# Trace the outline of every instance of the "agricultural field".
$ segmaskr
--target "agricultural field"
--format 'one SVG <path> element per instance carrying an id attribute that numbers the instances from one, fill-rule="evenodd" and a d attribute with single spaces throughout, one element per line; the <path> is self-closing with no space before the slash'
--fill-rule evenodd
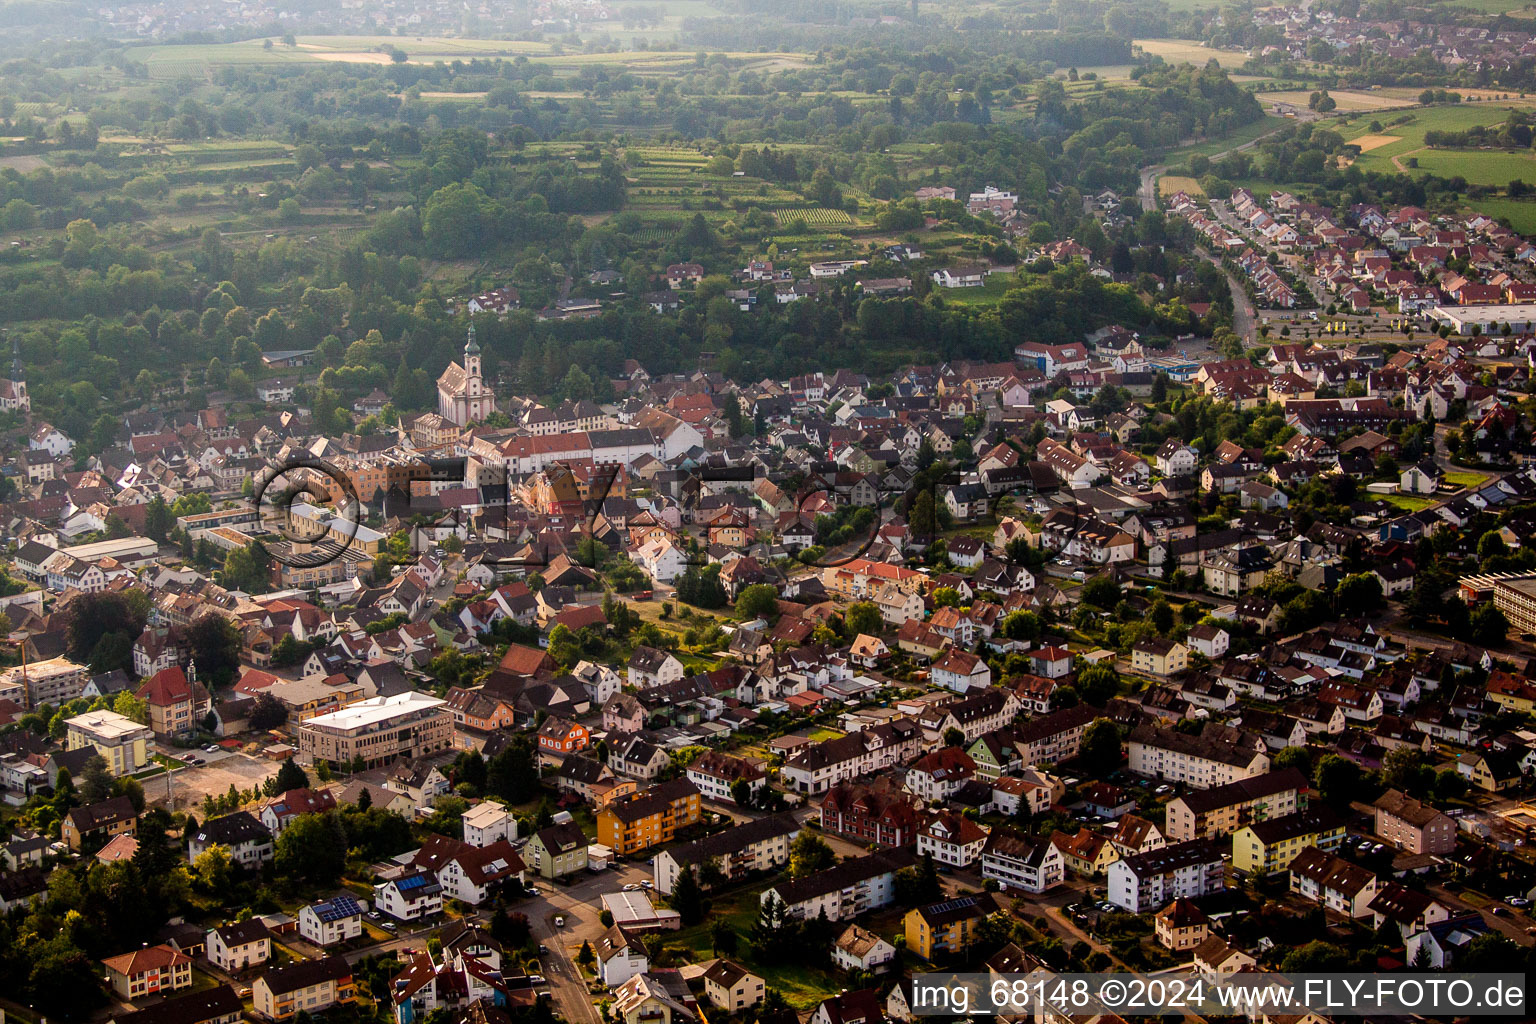
<path id="1" fill-rule="evenodd" d="M 1244 52 L 1212 49 L 1195 40 L 1169 39 L 1133 39 L 1133 46 L 1147 54 L 1157 56 L 1172 64 L 1188 63 L 1203 66 L 1214 57 L 1223 68 L 1239 68 L 1247 63 L 1248 57 Z"/>
<path id="2" fill-rule="evenodd" d="M 1329 94 L 1338 105 L 1338 110 L 1347 112 L 1384 110 L 1417 105 L 1417 98 L 1409 99 L 1376 91 L 1329 90 Z M 1267 106 L 1278 103 L 1306 109 L 1313 90 L 1293 90 L 1255 93 L 1255 98 Z"/>
<path id="3" fill-rule="evenodd" d="M 1182 191 L 1191 196 L 1204 196 L 1203 190 L 1195 178 L 1181 175 L 1164 175 L 1157 180 L 1159 195 L 1168 196 Z"/>
<path id="4" fill-rule="evenodd" d="M 1536 154 L 1526 151 L 1429 149 L 1424 145 L 1426 131 L 1462 131 L 1475 125 L 1501 124 L 1518 104 L 1478 103 L 1418 108 L 1398 115 L 1369 117 L 1357 115 L 1340 118 L 1333 126 L 1350 142 L 1364 142 L 1363 153 L 1354 163 L 1364 169 L 1389 172 L 1430 173 L 1445 177 L 1462 176 L 1471 184 L 1505 187 L 1513 178 L 1536 182 Z M 1381 131 L 1372 130 L 1372 123 L 1379 124 Z"/>
<path id="5" fill-rule="evenodd" d="M 394 36 L 299 36 L 292 47 L 271 39 L 254 39 L 222 44 L 184 44 L 137 47 L 128 51 L 157 79 L 207 76 L 212 68 L 228 65 L 258 65 L 329 62 L 387 65 L 394 63 L 394 50 L 405 52 L 407 63 L 418 64 L 489 59 L 540 58 L 553 74 L 573 74 L 588 66 L 619 65 L 638 73 L 664 73 L 695 67 L 696 55 L 692 51 L 664 50 L 579 53 L 562 53 L 545 43 L 511 40 Z M 804 54 L 781 52 L 726 53 L 726 57 L 755 70 L 806 66 L 810 59 Z M 438 93 L 433 99 L 456 95 Z"/>

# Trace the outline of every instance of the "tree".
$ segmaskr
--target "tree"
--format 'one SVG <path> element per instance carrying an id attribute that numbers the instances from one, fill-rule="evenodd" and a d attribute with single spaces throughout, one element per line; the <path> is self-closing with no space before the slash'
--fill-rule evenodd
<path id="1" fill-rule="evenodd" d="M 789 871 L 792 877 L 799 878 L 831 866 L 835 861 L 835 854 L 829 845 L 820 837 L 810 832 L 801 832 L 791 844 Z"/>
<path id="2" fill-rule="evenodd" d="M 862 635 L 878 636 L 884 627 L 884 621 L 877 605 L 868 601 L 859 601 L 850 605 L 845 612 L 844 619 L 848 632 L 853 635 Z"/>
<path id="3" fill-rule="evenodd" d="M 956 727 L 947 728 L 942 736 L 946 747 L 965 747 L 965 735 L 963 731 Z"/>
<path id="4" fill-rule="evenodd" d="M 576 958 L 576 962 L 583 967 L 590 969 L 597 959 L 589 940 L 584 940 Z"/>
<path id="5" fill-rule="evenodd" d="M 78 789 L 81 800 L 86 804 L 92 804 L 107 799 L 112 795 L 113 781 L 107 760 L 97 753 L 86 760 L 83 769 Z"/>
<path id="6" fill-rule="evenodd" d="M 1490 601 L 1485 601 L 1477 606 L 1470 614 L 1469 621 L 1472 643 L 1484 647 L 1501 647 L 1506 643 L 1509 626 L 1507 618 L 1503 612 Z"/>
<path id="7" fill-rule="evenodd" d="M 280 875 L 304 880 L 316 885 L 332 885 L 339 879 L 345 867 L 348 846 L 346 833 L 336 812 L 300 815 L 288 824 L 277 837 L 274 866 Z"/>
<path id="8" fill-rule="evenodd" d="M 692 926 L 702 920 L 707 909 L 707 905 L 695 874 L 690 870 L 682 870 L 673 885 L 673 891 L 669 899 L 669 904 L 673 910 L 677 911 L 684 927 Z"/>
<path id="9" fill-rule="evenodd" d="M 1337 606 L 1340 614 L 1368 614 L 1378 610 L 1382 606 L 1383 592 L 1379 578 L 1373 573 L 1350 574 L 1339 582 L 1336 592 Z"/>
<path id="10" fill-rule="evenodd" d="M 1076 690 L 1083 701 L 1096 706 L 1102 706 L 1119 694 L 1121 686 L 1119 674 L 1111 665 L 1103 663 L 1089 666 L 1080 672 L 1077 679 Z"/>
<path id="11" fill-rule="evenodd" d="M 234 864 L 229 848 L 221 844 L 214 844 L 206 849 L 194 860 L 192 865 L 194 874 L 205 890 L 214 894 L 222 894 L 227 891 Z"/>
<path id="12" fill-rule="evenodd" d="M 1271 771 L 1280 771 L 1291 768 L 1301 771 L 1304 776 L 1310 776 L 1311 760 L 1308 750 L 1303 746 L 1284 747 L 1271 757 Z"/>
<path id="13" fill-rule="evenodd" d="M 275 788 L 277 793 L 283 793 L 294 789 L 307 788 L 310 784 L 307 774 L 291 757 L 284 760 L 275 777 Z"/>
<path id="14" fill-rule="evenodd" d="M 730 788 L 730 795 L 733 803 L 739 807 L 746 808 L 751 806 L 753 794 L 752 786 L 746 779 L 738 778 L 733 781 Z"/>
<path id="15" fill-rule="evenodd" d="M 1080 592 L 1082 602 L 1107 610 L 1115 607 L 1122 598 L 1121 586 L 1111 578 L 1106 576 L 1096 576 L 1084 584 Z"/>
<path id="16" fill-rule="evenodd" d="M 1121 735 L 1119 727 L 1108 718 L 1098 718 L 1093 721 L 1084 732 L 1081 748 L 1081 756 L 1085 763 L 1092 765 L 1101 773 L 1110 771 L 1119 765 L 1121 749 Z"/>
<path id="17" fill-rule="evenodd" d="M 287 722 L 288 716 L 287 707 L 273 695 L 260 692 L 254 700 L 247 720 L 251 728 L 258 731 L 278 729 Z"/>
<path id="18" fill-rule="evenodd" d="M 1038 613 L 1026 610 L 1020 610 L 1008 614 L 1002 621 L 1001 630 L 1004 637 L 1011 640 L 1034 641 L 1040 636 L 1043 626 Z"/>
<path id="19" fill-rule="evenodd" d="M 766 618 L 774 613 L 778 596 L 778 589 L 769 584 L 754 584 L 743 588 L 736 600 L 735 611 L 738 618 L 744 621 Z"/>
<path id="20" fill-rule="evenodd" d="M 113 702 L 112 710 L 116 713 L 128 718 L 141 725 L 147 725 L 149 721 L 149 714 L 147 701 L 138 697 L 128 690 L 121 691 Z"/>
<path id="21" fill-rule="evenodd" d="M 1314 785 L 1323 801 L 1335 807 L 1345 807 L 1352 798 L 1361 774 L 1359 766 L 1337 754 L 1328 754 L 1319 759 L 1314 769 Z"/>
<path id="22" fill-rule="evenodd" d="M 739 937 L 737 932 L 725 917 L 718 917 L 711 926 L 710 934 L 712 950 L 716 956 L 729 956 L 735 954 L 738 947 Z"/>
<path id="23" fill-rule="evenodd" d="M 1164 598 L 1159 597 L 1152 605 L 1147 617 L 1159 634 L 1166 634 L 1174 624 L 1174 613 L 1172 608 Z"/>

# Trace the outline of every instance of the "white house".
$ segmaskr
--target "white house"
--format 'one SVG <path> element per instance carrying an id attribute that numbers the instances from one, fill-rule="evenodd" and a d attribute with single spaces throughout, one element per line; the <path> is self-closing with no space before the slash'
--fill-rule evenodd
<path id="1" fill-rule="evenodd" d="M 668 537 L 658 537 L 633 552 L 631 556 L 655 582 L 669 583 L 685 572 L 688 566 L 688 560 L 684 551 Z"/>
<path id="2" fill-rule="evenodd" d="M 1010 828 L 997 827 L 990 833 L 981 853 L 981 874 L 984 879 L 996 879 L 1005 889 L 1019 889 L 1033 893 L 1044 892 L 1064 882 L 1064 861 L 1060 848 L 1048 840 L 1037 840 Z"/>
<path id="3" fill-rule="evenodd" d="M 376 910 L 400 921 L 411 921 L 420 920 L 441 913 L 443 902 L 443 887 L 431 872 L 418 870 L 406 874 L 399 878 L 376 884 L 374 888 L 374 905 Z"/>
<path id="4" fill-rule="evenodd" d="M 237 971 L 265 963 L 271 955 L 271 943 L 270 934 L 265 924 L 254 918 L 246 921 L 224 925 L 210 930 L 206 938 L 206 954 L 209 962 L 226 971 Z"/>
<path id="5" fill-rule="evenodd" d="M 648 970 L 648 956 L 638 937 L 632 934 L 620 925 L 614 925 L 592 945 L 599 964 L 599 972 L 605 985 L 615 988 Z"/>
<path id="6" fill-rule="evenodd" d="M 518 837 L 517 819 L 502 805 L 490 800 L 485 800 L 466 810 L 462 817 L 464 842 L 476 847 L 486 847 L 498 842 L 514 842 Z"/>
<path id="7" fill-rule="evenodd" d="M 298 930 L 300 935 L 317 946 L 328 947 L 363 935 L 363 907 L 359 900 L 349 894 L 340 894 L 331 899 L 303 906 L 298 913 Z"/>
<path id="8" fill-rule="evenodd" d="M 972 653 L 952 647 L 946 650 L 940 658 L 935 661 L 932 667 L 932 681 L 937 685 L 962 693 L 978 687 L 988 687 L 991 683 L 991 669 L 983 659 Z"/>
<path id="9" fill-rule="evenodd" d="M 413 856 L 412 864 L 415 869 L 434 873 L 443 893 L 447 896 L 472 905 L 478 905 L 487 901 L 500 886 L 514 879 L 521 883 L 525 868 L 521 858 L 505 839 L 482 848 L 435 834 Z"/>
<path id="10" fill-rule="evenodd" d="M 1155 909 L 1177 898 L 1195 899 L 1224 889 L 1224 862 L 1216 845 L 1202 838 L 1166 846 L 1150 852 L 1118 860 L 1110 864 L 1108 871 L 1107 897 L 1110 902 L 1132 913 Z"/>
<path id="11" fill-rule="evenodd" d="M 835 965 L 846 971 L 878 972 L 896 959 L 896 948 L 876 934 L 857 925 L 850 925 L 834 942 L 832 956 Z"/>

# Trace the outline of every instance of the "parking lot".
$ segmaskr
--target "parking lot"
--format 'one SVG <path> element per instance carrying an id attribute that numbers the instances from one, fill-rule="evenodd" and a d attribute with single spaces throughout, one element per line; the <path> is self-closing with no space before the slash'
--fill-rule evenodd
<path id="1" fill-rule="evenodd" d="M 177 768 L 171 772 L 171 795 L 168 803 L 164 776 L 146 782 L 146 797 L 151 803 L 166 806 L 172 810 L 199 810 L 205 796 L 226 794 L 232 785 L 238 790 L 257 788 L 277 770 L 278 764 L 264 758 L 226 750 L 210 752 L 165 748 L 158 751 L 171 759 L 180 760 L 193 752 L 204 764 Z"/>

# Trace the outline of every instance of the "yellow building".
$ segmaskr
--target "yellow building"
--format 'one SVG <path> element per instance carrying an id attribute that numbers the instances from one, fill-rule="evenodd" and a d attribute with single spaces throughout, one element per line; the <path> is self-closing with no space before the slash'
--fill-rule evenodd
<path id="1" fill-rule="evenodd" d="M 1075 836 L 1059 831 L 1053 831 L 1050 841 L 1061 851 L 1065 870 L 1083 877 L 1102 877 L 1110 865 L 1121 858 L 1119 853 L 1107 837 L 1091 831 L 1083 827 Z"/>
<path id="2" fill-rule="evenodd" d="M 598 813 L 597 820 L 598 842 L 609 847 L 616 856 L 623 856 L 649 849 L 672 841 L 679 830 L 698 823 L 702 819 L 699 790 L 686 779 L 674 779 L 651 787 L 627 797 L 613 800 Z"/>
<path id="3" fill-rule="evenodd" d="M 154 736 L 151 729 L 115 712 L 103 710 L 86 713 L 66 720 L 66 749 L 73 750 L 92 746 L 107 762 L 109 772 L 114 776 L 132 775 L 148 764 L 148 746 Z"/>
<path id="4" fill-rule="evenodd" d="M 903 919 L 907 948 L 927 960 L 932 961 L 960 954 L 974 939 L 978 925 L 997 910 L 992 894 L 983 892 L 959 897 L 920 907 L 908 912 Z"/>
<path id="5" fill-rule="evenodd" d="M 1255 875 L 1287 870 L 1293 858 L 1304 848 L 1314 847 L 1330 853 L 1337 849 L 1346 832 L 1344 823 L 1325 806 L 1295 812 L 1279 817 L 1244 825 L 1233 833 L 1233 865 L 1237 870 Z"/>

